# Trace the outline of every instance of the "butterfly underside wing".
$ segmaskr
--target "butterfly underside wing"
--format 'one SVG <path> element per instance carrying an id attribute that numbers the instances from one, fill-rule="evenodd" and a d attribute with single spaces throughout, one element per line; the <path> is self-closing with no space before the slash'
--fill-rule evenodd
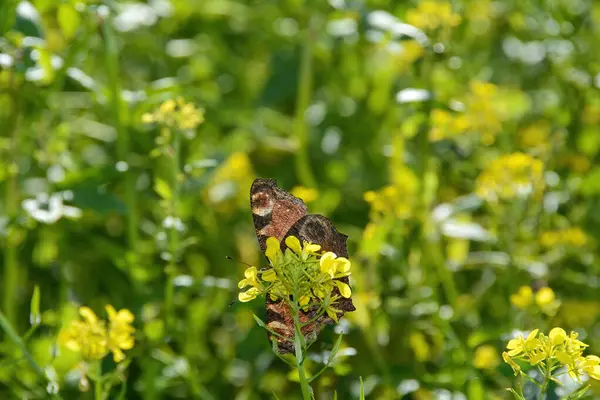
<path id="1" fill-rule="evenodd" d="M 307 208 L 303 201 L 278 187 L 276 180 L 259 178 L 254 181 L 250 193 L 252 214 L 259 244 L 264 255 L 266 248 L 266 238 L 275 237 L 280 241 L 282 250 L 286 250 L 285 238 L 289 236 L 296 236 L 301 242 L 305 241 L 321 245 L 321 251 L 330 251 L 341 257 L 349 258 L 346 243 L 348 237 L 337 231 L 330 220 L 323 216 L 314 214 L 307 214 Z M 293 340 L 294 336 L 294 326 L 291 314 L 282 300 L 272 301 L 268 295 L 266 301 L 266 312 L 267 326 L 273 331 L 286 338 Z M 314 341 L 322 327 L 327 324 L 332 324 L 333 320 L 326 315 L 320 317 L 312 323 L 302 328 L 302 332 L 308 342 Z M 294 352 L 294 347 L 292 343 L 279 337 L 270 335 L 270 340 L 276 340 L 279 352 L 283 354 Z M 340 300 L 334 304 L 339 311 L 338 318 L 346 312 L 356 310 L 351 300 L 340 296 Z M 318 306 L 315 306 L 305 312 L 301 312 L 300 321 L 305 322 L 310 321 L 318 311 Z M 350 279 L 344 276 L 341 281 L 348 284 Z M 339 292 L 336 286 L 333 293 L 339 296 Z"/>

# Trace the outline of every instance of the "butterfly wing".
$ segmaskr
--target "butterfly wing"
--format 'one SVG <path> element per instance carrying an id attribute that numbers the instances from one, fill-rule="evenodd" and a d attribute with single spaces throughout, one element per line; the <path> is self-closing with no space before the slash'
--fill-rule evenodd
<path id="1" fill-rule="evenodd" d="M 266 252 L 266 238 L 275 237 L 281 242 L 282 250 L 286 249 L 285 238 L 289 236 L 297 236 L 301 242 L 305 241 L 321 245 L 322 250 L 334 252 L 338 256 L 348 257 L 346 244 L 347 236 L 338 232 L 329 219 L 323 216 L 313 214 L 307 215 L 307 208 L 303 201 L 278 187 L 275 179 L 257 178 L 252 185 L 250 193 L 252 214 L 258 241 L 262 251 Z M 268 328 L 291 341 L 294 337 L 294 326 L 292 316 L 285 303 L 280 300 L 273 300 L 267 295 L 266 302 L 266 319 Z M 317 320 L 301 329 L 308 341 L 315 340 L 323 325 L 334 323 L 328 316 L 322 316 Z M 276 341 L 279 352 L 283 354 L 294 352 L 294 346 L 290 341 L 269 334 L 270 341 Z M 340 309 L 339 318 L 345 312 L 355 310 L 351 299 L 346 299 L 340 296 L 341 300 L 336 303 L 336 308 Z M 306 312 L 301 312 L 300 319 L 303 323 L 313 319 L 319 307 L 314 307 Z M 348 277 L 342 277 L 340 281 L 348 283 Z M 339 296 L 339 292 L 336 286 L 333 293 Z"/>

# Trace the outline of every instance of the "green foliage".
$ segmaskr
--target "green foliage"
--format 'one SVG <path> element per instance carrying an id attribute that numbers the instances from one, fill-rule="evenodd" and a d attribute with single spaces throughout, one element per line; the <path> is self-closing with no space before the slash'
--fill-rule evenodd
<path id="1" fill-rule="evenodd" d="M 521 387 L 501 355 L 515 331 L 548 330 L 556 326 L 577 331 L 588 346 L 586 354 L 600 354 L 599 260 L 598 256 L 600 172 L 600 53 L 600 4 L 592 0 L 516 1 L 461 0 L 451 1 L 348 0 L 314 1 L 169 0 L 150 2 L 10 0 L 0 2 L 0 398 L 92 397 L 101 381 L 107 398 L 301 399 L 298 378 L 282 358 L 275 357 L 259 321 L 265 320 L 262 300 L 233 305 L 245 266 L 224 260 L 227 254 L 259 268 L 267 265 L 256 243 L 248 197 L 254 177 L 275 177 L 281 186 L 305 197 L 310 212 L 327 215 L 348 238 L 355 312 L 346 314 L 337 326 L 325 328 L 302 362 L 316 399 L 469 397 L 476 400 L 521 395 L 528 400 L 539 393 L 530 379 Z M 88 367 L 87 375 L 102 371 L 107 378 L 84 381 L 80 354 L 56 344 L 60 331 L 78 317 L 78 306 L 88 306 L 100 315 L 106 304 L 133 312 L 136 340 L 125 361 L 115 363 L 111 357 Z M 566 382 L 548 385 L 548 397 L 598 398 L 600 389 L 594 379 L 583 385 Z M 536 366 L 522 365 L 528 377 L 539 383 Z M 178 113 L 171 122 L 161 119 L 174 103 Z"/>

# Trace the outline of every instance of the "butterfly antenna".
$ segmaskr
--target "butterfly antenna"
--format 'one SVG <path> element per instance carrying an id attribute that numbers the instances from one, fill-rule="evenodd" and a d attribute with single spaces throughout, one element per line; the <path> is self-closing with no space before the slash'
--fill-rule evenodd
<path id="1" fill-rule="evenodd" d="M 249 267 L 251 267 L 253 266 L 247 263 L 233 258 L 229 256 L 226 256 L 226 259 L 231 260 L 233 261 Z"/>

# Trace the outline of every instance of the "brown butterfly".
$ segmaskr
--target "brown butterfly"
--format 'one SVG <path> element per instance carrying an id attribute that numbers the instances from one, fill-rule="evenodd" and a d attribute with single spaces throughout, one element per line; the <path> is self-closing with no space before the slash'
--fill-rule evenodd
<path id="1" fill-rule="evenodd" d="M 254 224 L 259 244 L 264 255 L 266 248 L 266 241 L 268 237 L 275 237 L 280 241 L 282 251 L 286 250 L 285 237 L 296 236 L 299 240 L 321 245 L 321 251 L 330 251 L 341 257 L 348 258 L 347 243 L 348 236 L 338 232 L 330 220 L 321 215 L 307 214 L 307 208 L 303 201 L 277 186 L 276 180 L 259 178 L 253 182 L 250 192 L 250 201 Z M 274 301 L 266 295 L 266 314 L 267 326 L 273 331 L 290 340 L 288 341 L 274 335 L 268 335 L 271 341 L 276 340 L 278 349 L 281 354 L 294 353 L 294 347 L 291 341 L 294 337 L 294 326 L 292 317 L 285 303 L 281 299 Z M 335 322 L 325 314 L 312 323 L 302 328 L 302 332 L 308 342 L 313 342 L 324 325 Z M 341 297 L 335 304 L 335 308 L 339 310 L 338 319 L 346 312 L 355 311 L 351 298 Z M 306 322 L 312 319 L 318 311 L 318 306 L 313 306 L 305 312 L 301 312 L 300 321 Z M 348 277 L 342 277 L 341 281 L 348 284 Z M 337 286 L 332 293 L 339 295 Z"/>

